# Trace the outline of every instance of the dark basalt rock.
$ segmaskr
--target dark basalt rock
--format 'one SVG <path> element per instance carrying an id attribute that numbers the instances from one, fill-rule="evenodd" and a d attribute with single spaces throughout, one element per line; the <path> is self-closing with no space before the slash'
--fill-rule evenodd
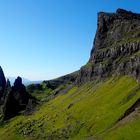
<path id="1" fill-rule="evenodd" d="M 12 88 L 12 93 L 15 98 L 19 103 L 20 104 L 24 105 L 28 104 L 28 101 L 30 97 L 30 94 L 26 91 L 26 87 L 22 84 L 22 78 L 21 77 L 17 77 L 17 78 L 14 83 L 14 86 Z"/>
<path id="2" fill-rule="evenodd" d="M 90 58 L 87 64 L 88 65 L 83 66 L 80 71 L 77 79 L 77 83 L 80 84 L 84 83 L 88 81 L 99 81 L 109 76 L 122 74 L 125 75 L 130 75 L 134 77 L 138 80 L 140 80 L 140 52 L 139 54 L 140 48 L 140 14 L 132 13 L 134 12 L 123 10 L 124 9 L 119 9 L 114 13 L 106 13 L 102 12 L 98 13 L 98 25 L 97 30 L 92 49 Z"/>
<path id="3" fill-rule="evenodd" d="M 26 110 L 27 109 L 30 113 L 37 104 L 38 103 L 36 99 L 29 94 L 26 90 L 25 86 L 22 83 L 22 79 L 21 77 L 17 77 L 13 86 L 11 87 L 10 81 L 9 80 L 5 81 L 5 77 L 3 72 L 1 68 L 0 70 L 1 72 L 0 79 L 0 83 L 2 88 L 1 92 L 0 103 L 1 117 L 1 121 L 9 119 L 17 115 L 22 111 Z M 30 107 L 30 111 L 29 109 Z"/>
<path id="4" fill-rule="evenodd" d="M 7 80 L 3 94 L 2 98 L 1 99 L 2 104 L 3 103 L 9 94 L 12 90 L 11 85 L 9 79 L 7 79 Z"/>
<path id="5" fill-rule="evenodd" d="M 0 68 L 0 99 L 1 97 L 6 84 L 6 80 L 4 74 L 4 73 L 1 67 Z"/>
<path id="6" fill-rule="evenodd" d="M 17 89 L 21 88 L 23 86 L 22 82 L 22 78 L 21 77 L 17 77 L 17 78 L 14 83 L 14 88 Z"/>
<path id="7" fill-rule="evenodd" d="M 3 96 L 1 100 L 4 102 L 2 106 L 2 111 L 3 119 L 2 117 L 3 120 L 8 119 L 16 115 L 17 115 L 17 113 L 20 109 L 19 110 L 19 105 L 17 101 L 11 93 L 12 93 L 12 88 L 10 84 L 9 85 L 9 80 L 8 80 L 5 88 Z"/>
<path id="8" fill-rule="evenodd" d="M 4 73 L 1 67 L 0 68 L 0 87 L 3 87 L 4 88 L 6 83 L 6 79 L 5 78 Z"/>

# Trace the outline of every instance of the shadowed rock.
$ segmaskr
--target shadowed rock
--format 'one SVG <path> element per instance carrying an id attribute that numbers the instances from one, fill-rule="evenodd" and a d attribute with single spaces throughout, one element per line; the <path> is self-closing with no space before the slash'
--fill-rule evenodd
<path id="1" fill-rule="evenodd" d="M 22 84 L 22 78 L 21 77 L 17 77 L 17 78 L 14 83 L 14 86 L 12 88 L 12 93 L 15 98 L 19 103 L 19 104 L 26 105 L 27 104 L 30 97 L 30 94 L 26 91 L 26 87 Z"/>
<path id="2" fill-rule="evenodd" d="M 17 79 L 16 79 L 14 84 L 11 88 L 10 82 L 11 81 L 7 80 L 3 94 L 3 96 L 1 98 L 1 103 L 2 101 L 1 108 L 2 112 L 1 113 L 3 117 L 2 116 L 1 120 L 6 120 L 11 118 L 17 115 L 22 111 L 25 111 L 27 107 L 28 108 L 28 112 L 31 112 L 35 106 L 36 102 L 36 99 L 29 94 L 26 90 L 25 86 L 22 83 L 22 79 L 21 77 L 17 77 Z"/>
<path id="3" fill-rule="evenodd" d="M 5 87 L 6 81 L 3 70 L 2 69 L 0 65 L 0 98 L 1 98 L 3 91 Z"/>
<path id="4" fill-rule="evenodd" d="M 3 111 L 3 120 L 6 120 L 11 118 L 17 115 L 19 111 L 20 111 L 25 108 L 21 108 L 21 107 L 18 102 L 11 93 L 10 91 L 8 92 L 7 90 L 7 94 L 5 99 L 4 102 L 2 109 Z"/>

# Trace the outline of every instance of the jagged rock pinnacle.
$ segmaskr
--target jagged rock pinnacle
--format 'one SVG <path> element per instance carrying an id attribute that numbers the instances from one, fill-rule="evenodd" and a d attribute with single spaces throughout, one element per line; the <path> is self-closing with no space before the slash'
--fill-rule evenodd
<path id="1" fill-rule="evenodd" d="M 18 76 L 14 83 L 15 88 L 16 87 L 20 87 L 22 84 L 22 78 Z"/>
<path id="2" fill-rule="evenodd" d="M 0 86 L 3 90 L 5 86 L 6 85 L 6 81 L 4 73 L 1 66 L 0 67 Z"/>
<path id="3" fill-rule="evenodd" d="M 116 10 L 116 13 L 120 14 L 125 13 L 133 13 L 130 11 L 128 11 L 124 9 L 119 8 L 119 9 Z"/>
<path id="4" fill-rule="evenodd" d="M 7 79 L 6 86 L 6 88 L 11 88 L 11 84 L 9 80 L 10 79 Z"/>

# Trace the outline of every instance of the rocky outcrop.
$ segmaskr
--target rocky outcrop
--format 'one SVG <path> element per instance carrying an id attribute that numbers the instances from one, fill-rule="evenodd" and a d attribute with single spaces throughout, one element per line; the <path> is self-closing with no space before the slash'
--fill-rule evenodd
<path id="1" fill-rule="evenodd" d="M 21 77 L 17 77 L 17 78 L 14 83 L 14 86 L 12 88 L 12 94 L 19 103 L 19 104 L 24 105 L 28 104 L 28 101 L 30 97 L 31 99 L 31 95 L 26 91 L 26 87 L 22 84 L 22 78 Z"/>
<path id="2" fill-rule="evenodd" d="M 140 80 L 140 14 L 133 13 L 122 9 L 118 9 L 115 13 L 106 13 L 102 12 L 98 13 L 98 25 L 97 30 L 92 49 L 90 58 L 87 64 L 80 69 L 79 75 L 77 79 L 77 83 L 80 84 L 84 83 L 88 81 L 99 81 L 109 76 L 116 75 L 122 75 L 120 74 L 126 75 L 124 74 L 130 75 L 134 77 L 138 80 Z"/>
<path id="3" fill-rule="evenodd" d="M 27 92 L 25 87 L 22 83 L 22 79 L 21 77 L 17 77 L 17 79 L 15 81 L 13 86 L 12 87 L 9 80 L 6 82 L 4 74 L 2 68 L 0 68 L 0 85 L 1 89 L 0 104 L 0 112 L 1 120 L 5 120 L 13 117 L 18 114 L 22 111 L 27 110 L 28 114 L 34 108 L 37 103 L 37 100 L 33 97 Z"/>
<path id="4" fill-rule="evenodd" d="M 128 116 L 132 113 L 133 113 L 138 110 L 140 114 L 140 97 L 131 107 L 126 110 L 124 114 L 119 120 L 119 121 L 122 120 Z"/>
<path id="5" fill-rule="evenodd" d="M 6 84 L 6 80 L 4 74 L 4 73 L 1 67 L 0 68 L 0 98 L 2 95 Z"/>
<path id="6" fill-rule="evenodd" d="M 1 108 L 2 113 L 1 111 L 2 116 L 1 120 L 5 120 L 13 117 L 18 114 L 18 113 L 20 110 L 18 102 L 11 93 L 12 93 L 12 88 L 10 84 L 9 80 L 7 80 L 7 83 L 5 87 L 4 93 L 1 100 L 3 101 L 3 105 L 2 103 Z"/>

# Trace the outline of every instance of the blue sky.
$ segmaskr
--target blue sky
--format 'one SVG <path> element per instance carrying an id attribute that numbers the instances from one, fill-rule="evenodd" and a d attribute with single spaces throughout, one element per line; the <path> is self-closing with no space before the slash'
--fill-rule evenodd
<path id="1" fill-rule="evenodd" d="M 97 19 L 97 12 L 102 11 L 111 12 L 115 12 L 117 8 L 122 8 L 136 12 L 140 12 L 139 6 L 140 2 L 129 0 L 115 0 L 117 1 L 109 0 L 0 0 L 0 64 L 3 68 L 6 76 L 21 76 L 27 78 L 31 80 L 39 80 L 50 79 L 58 77 L 72 72 L 79 69 L 83 65 L 88 61 L 90 55 L 90 51 L 92 47 L 94 36 L 96 31 Z"/>

